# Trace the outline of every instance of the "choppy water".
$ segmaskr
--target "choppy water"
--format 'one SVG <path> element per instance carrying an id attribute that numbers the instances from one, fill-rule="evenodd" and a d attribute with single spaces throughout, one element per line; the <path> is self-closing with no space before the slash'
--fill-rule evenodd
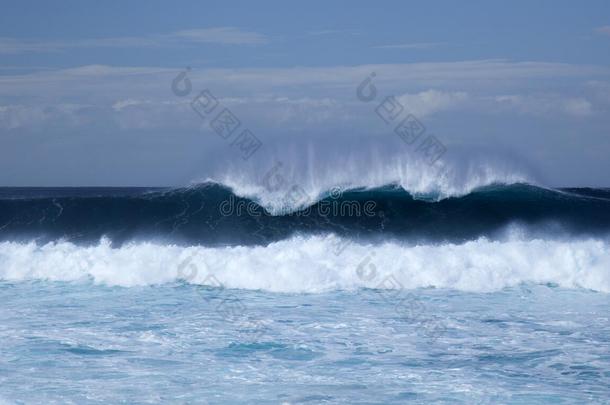
<path id="1" fill-rule="evenodd" d="M 158 402 L 228 404 L 327 404 L 480 403 L 607 403 L 610 396 L 610 300 L 607 294 L 541 285 L 524 285 L 491 293 L 471 293 L 437 289 L 421 289 L 398 292 L 369 289 L 318 294 L 288 294 L 213 288 L 184 284 L 122 288 L 80 283 L 35 281 L 0 284 L 3 301 L 0 311 L 0 398 L 11 403 L 147 403 Z"/>

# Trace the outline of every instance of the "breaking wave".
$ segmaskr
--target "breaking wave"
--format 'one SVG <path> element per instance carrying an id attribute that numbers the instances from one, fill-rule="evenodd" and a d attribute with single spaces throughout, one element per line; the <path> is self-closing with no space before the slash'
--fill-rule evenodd
<path id="1" fill-rule="evenodd" d="M 387 290 L 433 287 L 471 291 L 494 291 L 524 283 L 549 284 L 565 288 L 581 288 L 610 293 L 610 244 L 607 240 L 589 239 L 567 241 L 513 238 L 502 241 L 491 241 L 483 238 L 459 244 L 408 245 L 397 242 L 384 242 L 377 244 L 361 244 L 333 235 L 322 236 L 296 237 L 262 246 L 205 247 L 201 246 L 185 247 L 151 243 L 131 243 L 114 249 L 107 239 L 96 245 L 85 247 L 66 242 L 52 242 L 48 244 L 7 242 L 0 243 L 0 279 L 6 281 L 43 280 L 70 282 L 91 282 L 113 286 L 141 286 L 180 282 L 218 287 L 290 293 L 316 293 L 364 288 Z"/>
<path id="2" fill-rule="evenodd" d="M 223 167 L 222 174 L 206 178 L 202 182 L 210 182 L 224 185 L 229 188 L 238 196 L 251 199 L 273 213 L 302 209 L 326 197 L 330 191 L 335 189 L 348 190 L 360 189 L 365 190 L 372 190 L 391 185 L 398 187 L 415 198 L 433 201 L 439 201 L 447 198 L 465 196 L 482 187 L 493 185 L 508 185 L 520 183 L 537 184 L 533 177 L 514 163 L 497 157 L 493 160 L 481 158 L 458 159 L 459 155 L 450 160 L 446 158 L 429 163 L 416 154 L 404 154 L 394 155 L 390 152 L 381 157 L 375 149 L 367 154 L 321 158 L 312 151 L 306 150 L 307 163 L 299 162 L 304 160 L 300 153 L 293 153 L 287 163 L 281 160 L 268 159 L 276 162 L 263 170 L 256 166 L 246 169 L 242 168 Z M 301 191 L 303 198 L 297 200 L 289 201 L 284 197 L 296 188 Z"/>

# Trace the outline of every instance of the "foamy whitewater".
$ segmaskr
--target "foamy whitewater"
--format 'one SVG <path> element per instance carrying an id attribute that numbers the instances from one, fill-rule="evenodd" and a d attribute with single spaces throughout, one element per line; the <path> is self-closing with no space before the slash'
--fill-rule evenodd
<path id="1" fill-rule="evenodd" d="M 581 288 L 610 294 L 610 242 L 600 240 L 569 241 L 535 240 L 490 241 L 482 239 L 458 245 L 450 244 L 411 246 L 388 242 L 377 245 L 356 244 L 332 235 L 324 237 L 297 237 L 265 246 L 249 247 L 185 247 L 147 243 L 133 243 L 114 249 L 106 239 L 96 246 L 82 247 L 66 242 L 54 242 L 46 244 L 4 242 L 0 244 L 0 278 L 9 281 L 23 281 L 36 280 L 90 282 L 97 284 L 126 287 L 156 285 L 181 281 L 214 287 L 212 276 L 227 288 L 287 293 L 316 293 L 365 288 L 397 288 L 394 284 L 383 284 L 389 278 L 408 289 L 436 287 L 464 291 L 490 292 L 523 284 L 552 284 L 565 288 Z M 336 255 L 332 246 L 346 246 L 342 253 Z"/>
<path id="2" fill-rule="evenodd" d="M 98 188 L 0 188 L 0 403 L 157 403 L 251 404 L 558 403 L 608 403 L 610 387 L 610 189 L 548 189 L 524 182 L 525 176 L 478 168 L 463 178 L 436 176 L 437 182 L 388 166 L 357 181 L 337 177 L 321 180 L 315 172 L 293 184 L 290 173 L 276 170 L 249 181 L 245 175 L 223 183 L 209 182 L 182 189 Z"/>

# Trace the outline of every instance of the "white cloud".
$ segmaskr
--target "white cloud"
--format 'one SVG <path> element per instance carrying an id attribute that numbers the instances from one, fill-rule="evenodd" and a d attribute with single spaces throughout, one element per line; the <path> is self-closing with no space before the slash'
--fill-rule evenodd
<path id="1" fill-rule="evenodd" d="M 192 110 L 189 99 L 147 99 L 125 98 L 107 104 L 89 105 L 66 104 L 0 105 L 0 129 L 41 129 L 51 125 L 61 125 L 68 127 L 105 124 L 117 126 L 122 129 L 152 129 L 159 128 L 196 130 L 207 127 L 206 123 Z M 275 97 L 261 96 L 262 97 L 219 98 L 219 102 L 233 111 L 244 124 L 268 128 L 284 128 L 297 129 L 306 126 L 346 122 L 352 117 L 349 106 L 336 100 L 327 99 Z"/>
<path id="2" fill-rule="evenodd" d="M 114 122 L 119 115 L 123 127 L 139 127 L 183 125 L 175 120 L 191 119 L 189 101 L 205 88 L 244 115 L 254 112 L 251 119 L 264 128 L 294 122 L 295 126 L 313 122 L 341 123 L 354 118 L 361 123 L 375 115 L 361 115 L 364 110 L 370 111 L 387 96 L 396 95 L 407 111 L 423 116 L 454 109 L 482 112 L 502 111 L 538 115 L 560 114 L 577 117 L 590 115 L 604 104 L 589 91 L 583 95 L 581 91 L 566 87 L 562 94 L 554 94 L 553 84 L 567 77 L 569 83 L 577 83 L 584 79 L 592 83 L 605 82 L 610 73 L 607 67 L 531 62 L 514 63 L 505 61 L 483 61 L 319 67 L 240 69 L 192 69 L 189 75 L 193 88 L 189 97 L 176 97 L 171 90 L 171 83 L 178 73 L 177 69 L 150 67 L 119 67 L 96 65 L 18 75 L 0 75 L 0 105 L 18 105 L 32 109 L 31 117 L 42 117 L 53 122 L 91 122 L 83 119 L 93 116 L 102 121 Z M 378 91 L 377 101 L 367 104 L 356 100 L 356 87 L 372 72 L 376 73 L 374 84 Z M 1 114 L 4 128 L 29 126 L 27 115 L 19 109 L 7 108 Z M 93 106 L 84 115 L 83 111 L 73 112 L 78 120 L 68 121 L 65 113 L 54 111 L 52 106 L 71 103 Z M 31 122 L 41 122 L 39 118 L 32 118 Z"/>
<path id="3" fill-rule="evenodd" d="M 610 35 L 610 25 L 607 26 L 597 27 L 595 31 L 600 34 Z"/>
<path id="4" fill-rule="evenodd" d="M 507 107 L 520 113 L 535 115 L 547 115 L 566 114 L 577 117 L 587 116 L 593 114 L 593 107 L 591 102 L 584 98 L 580 97 L 568 97 L 560 95 L 502 95 L 494 97 L 494 101 L 501 107 Z"/>
<path id="5" fill-rule="evenodd" d="M 407 43 L 399 44 L 385 45 L 377 46 L 374 48 L 383 49 L 428 49 L 436 47 L 445 45 L 445 42 L 428 42 L 426 43 Z"/>
<path id="6" fill-rule="evenodd" d="M 243 93 L 249 93 L 254 90 L 265 92 L 274 89 L 297 86 L 308 86 L 300 89 L 299 97 L 310 96 L 322 87 L 337 93 L 346 88 L 353 96 L 353 90 L 372 72 L 377 73 L 374 82 L 380 92 L 392 94 L 402 93 L 411 88 L 423 89 L 459 86 L 463 88 L 500 88 L 513 89 L 517 86 L 530 87 L 535 79 L 584 78 L 591 80 L 598 76 L 610 77 L 610 68 L 598 66 L 534 62 L 511 62 L 499 60 L 475 61 L 347 66 L 282 68 L 194 69 L 188 74 L 194 85 L 225 89 L 230 88 Z M 40 87 L 52 83 L 55 90 L 67 92 L 79 88 L 56 87 L 66 82 L 80 81 L 81 86 L 97 86 L 98 94 L 105 93 L 113 89 L 112 84 L 124 79 L 120 88 L 131 93 L 139 84 L 150 90 L 166 92 L 171 81 L 178 73 L 177 69 L 150 67 L 119 67 L 100 65 L 90 65 L 76 68 L 37 72 L 23 75 L 0 75 L 0 95 L 28 94 L 28 87 L 39 95 Z M 135 97 L 134 93 L 122 97 Z"/>
<path id="7" fill-rule="evenodd" d="M 396 98 L 404 108 L 405 106 L 405 110 L 419 117 L 421 117 L 435 113 L 440 111 L 447 110 L 461 106 L 469 99 L 467 92 L 445 92 L 433 89 L 413 94 L 404 94 Z"/>
<path id="8" fill-rule="evenodd" d="M 594 80 L 586 83 L 587 87 L 592 94 L 592 96 L 597 102 L 606 106 L 606 107 L 610 107 L 610 82 L 606 81 Z"/>
<path id="9" fill-rule="evenodd" d="M 268 41 L 266 36 L 255 32 L 243 31 L 233 27 L 221 27 L 217 28 L 197 29 L 179 31 L 169 35 L 168 38 L 189 40 L 195 43 L 239 44 L 262 44 Z"/>
<path id="10" fill-rule="evenodd" d="M 54 52 L 58 51 L 62 48 L 55 43 L 44 42 L 28 41 L 19 40 L 11 38 L 0 37 L 0 54 L 11 54 L 33 52 Z"/>
<path id="11" fill-rule="evenodd" d="M 354 31 L 342 30 L 331 29 L 327 29 L 325 30 L 316 30 L 307 32 L 308 37 L 309 36 L 323 36 L 339 34 L 356 35 L 358 35 L 358 33 Z"/>
<path id="12" fill-rule="evenodd" d="M 46 125 L 53 124 L 63 127 L 75 127 L 85 125 L 91 122 L 91 117 L 87 114 L 87 110 L 93 107 L 89 105 L 85 105 L 66 103 L 49 105 L 27 105 L 17 104 L 0 106 L 0 128 L 9 130 L 21 128 L 41 128 Z"/>
<path id="13" fill-rule="evenodd" d="M 183 30 L 171 33 L 136 37 L 118 37 L 64 40 L 24 40 L 12 38 L 0 38 L 0 54 L 30 53 L 37 52 L 54 52 L 67 49 L 101 47 L 126 48 L 161 47 L 168 47 L 180 45 L 193 45 L 205 43 L 210 44 L 237 45 L 250 45 L 263 44 L 269 41 L 266 36 L 256 32 L 246 31 L 233 27 L 215 27 L 210 28 Z"/>
<path id="14" fill-rule="evenodd" d="M 112 105 L 112 109 L 116 111 L 120 111 L 128 107 L 133 106 L 138 106 L 144 104 L 150 104 L 151 102 L 152 101 L 144 100 L 126 99 L 124 100 L 120 100 L 116 102 Z"/>
<path id="15" fill-rule="evenodd" d="M 593 107 L 591 103 L 587 100 L 583 98 L 569 98 L 563 100 L 562 107 L 565 112 L 571 115 L 578 116 L 587 116 L 593 114 Z"/>

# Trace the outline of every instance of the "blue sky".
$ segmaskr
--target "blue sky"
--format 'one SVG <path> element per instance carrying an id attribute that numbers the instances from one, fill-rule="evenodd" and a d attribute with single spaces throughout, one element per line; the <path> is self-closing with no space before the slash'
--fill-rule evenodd
<path id="1" fill-rule="evenodd" d="M 290 154 L 292 160 L 305 159 L 287 150 L 312 147 L 317 156 L 359 154 L 364 149 L 396 150 L 395 141 L 370 108 L 355 100 L 354 89 L 373 70 L 384 95 L 394 95 L 461 159 L 509 161 L 549 185 L 610 185 L 610 132 L 610 4 L 606 1 L 469 1 L 388 1 L 375 3 L 361 1 L 253 2 L 69 1 L 4 1 L 0 18 L 0 185 L 178 185 L 219 173 L 229 164 L 238 166 L 225 142 L 198 121 L 186 100 L 171 93 L 171 80 L 188 65 L 195 93 L 208 87 L 276 154 Z"/>

